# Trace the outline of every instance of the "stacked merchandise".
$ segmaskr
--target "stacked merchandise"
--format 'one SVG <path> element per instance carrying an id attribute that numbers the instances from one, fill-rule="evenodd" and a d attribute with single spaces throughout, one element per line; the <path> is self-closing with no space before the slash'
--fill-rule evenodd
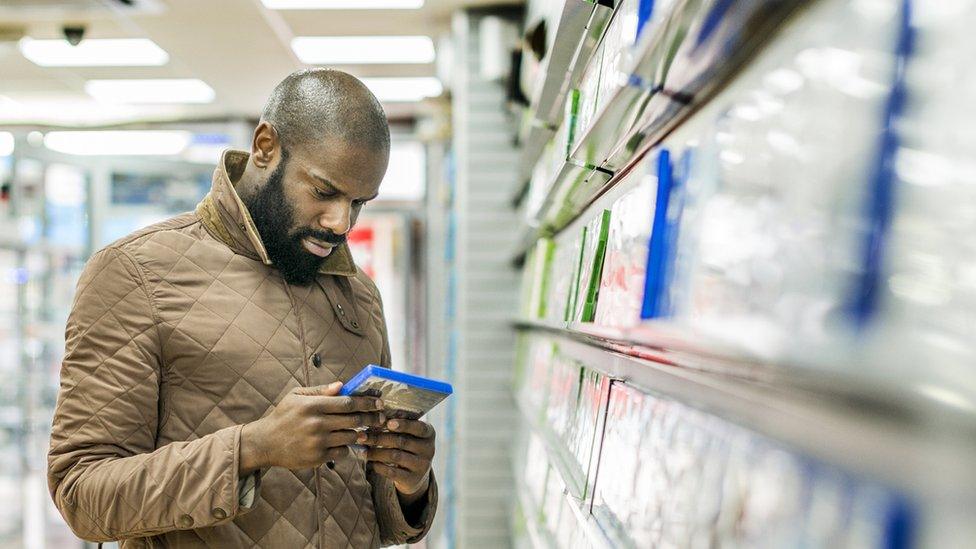
<path id="1" fill-rule="evenodd" d="M 564 480 L 580 498 L 585 496 L 591 461 L 595 437 L 608 394 L 610 380 L 606 375 L 587 366 L 561 350 L 557 342 L 548 339 L 524 338 L 519 344 L 525 346 L 520 351 L 518 369 L 523 373 L 518 382 L 517 395 L 524 413 L 540 425 L 542 437 L 550 439 L 552 457 L 570 477 Z"/>
<path id="2" fill-rule="evenodd" d="M 520 383 L 519 397 L 523 410 L 547 427 L 540 429 L 522 429 L 515 457 L 516 475 L 525 495 L 520 501 L 526 534 L 556 539 L 559 547 L 590 548 L 589 539 L 580 532 L 579 518 L 583 500 L 587 495 L 587 472 L 594 453 L 597 428 L 609 394 L 610 381 L 605 375 L 587 368 L 561 351 L 553 340 L 532 338 L 518 356 L 529 363 L 518 366 L 525 374 Z"/>
<path id="3" fill-rule="evenodd" d="M 895 65 L 894 46 L 900 28 L 896 11 L 866 12 L 849 3 L 824 1 L 811 8 L 803 25 L 790 34 L 790 39 L 772 43 L 715 106 L 722 109 L 699 124 L 702 134 L 682 136 L 701 145 L 691 152 L 678 235 L 676 272 L 670 298 L 673 319 L 700 333 L 766 358 L 782 358 L 799 343 L 819 349 L 837 333 L 849 333 L 859 313 L 851 304 L 866 266 L 860 256 L 865 241 L 864 228 L 872 223 L 865 204 L 873 200 L 870 175 L 885 103 Z M 845 112 L 845 124 L 838 124 L 829 113 Z"/>
<path id="4" fill-rule="evenodd" d="M 547 304 L 554 249 L 554 244 L 552 240 L 547 238 L 537 240 L 532 250 L 528 253 L 522 281 L 521 308 L 520 314 L 523 319 L 539 319 L 547 317 Z"/>
<path id="5" fill-rule="evenodd" d="M 900 447 L 919 443 L 918 416 L 934 410 L 971 428 L 976 399 L 974 328 L 976 324 L 976 230 L 969 145 L 976 137 L 960 116 L 976 111 L 964 92 L 976 90 L 976 80 L 957 67 L 973 45 L 970 31 L 976 0 L 924 3 L 866 0 L 622 1 L 575 83 L 549 166 L 542 201 L 560 214 L 539 223 L 545 237 L 528 253 L 523 295 L 545 298 L 522 309 L 523 329 L 530 348 L 521 394 L 540 392 L 528 415 L 547 452 L 546 491 L 567 492 L 582 500 L 565 512 L 566 497 L 549 502 L 549 526 L 586 536 L 553 535 L 552 544 L 570 548 L 576 540 L 616 547 L 906 547 L 948 539 L 922 501 L 974 501 L 973 486 L 963 486 L 949 498 L 911 482 L 918 464 L 895 463 L 895 476 L 872 455 L 858 471 L 841 470 L 837 439 L 815 459 L 796 448 L 807 445 L 807 432 L 768 432 L 764 421 L 738 411 L 751 404 L 736 391 L 722 392 L 732 373 L 750 372 L 734 382 L 773 399 L 795 394 L 801 415 L 812 409 L 842 417 L 846 428 L 879 428 L 864 418 L 902 407 L 911 412 L 891 421 Z M 731 404 L 706 411 L 668 393 L 685 382 L 690 369 L 708 380 L 693 386 Z M 632 379 L 639 365 L 673 376 L 661 387 Z M 604 355 L 599 359 L 562 341 L 584 339 Z M 937 464 L 948 457 L 921 445 L 919 454 Z M 755 382 L 756 376 L 773 380 L 776 389 Z M 838 408 L 847 397 L 863 407 Z M 958 48 L 938 47 L 950 36 Z"/>
<path id="6" fill-rule="evenodd" d="M 657 188 L 657 174 L 655 169 L 648 167 L 649 162 L 644 160 L 618 184 L 627 187 L 634 180 L 637 184 L 614 202 L 611 211 L 605 261 L 594 323 L 602 326 L 620 328 L 631 327 L 639 322 L 643 301 L 646 267 Z"/>
<path id="7" fill-rule="evenodd" d="M 912 505 L 904 496 L 801 455 L 717 417 L 616 382 L 612 385 L 601 456 L 614 466 L 600 466 L 595 489 L 593 509 L 615 546 L 640 547 L 758 547 L 904 547 L 916 519 Z"/>
<path id="8" fill-rule="evenodd" d="M 921 387 L 934 387 L 937 393 L 950 387 L 953 400 L 974 402 L 976 379 L 970 374 L 976 361 L 976 285 L 973 278 L 976 271 L 976 228 L 974 175 L 976 171 L 973 159 L 974 127 L 969 118 L 976 110 L 976 76 L 963 62 L 976 47 L 971 30 L 976 11 L 976 0 L 950 2 L 913 2 L 915 37 L 902 46 L 907 59 L 900 77 L 904 95 L 892 98 L 888 105 L 891 135 L 885 142 L 886 164 L 878 164 L 876 183 L 880 191 L 890 190 L 889 203 L 877 202 L 882 216 L 890 205 L 890 236 L 877 247 L 884 254 L 874 259 L 886 269 L 874 293 L 864 297 L 877 299 L 879 323 L 871 339 L 871 373 L 894 376 Z"/>
<path id="9" fill-rule="evenodd" d="M 569 320 L 577 322 L 592 322 L 594 318 L 602 273 L 611 218 L 611 212 L 607 210 L 597 212 L 590 223 L 584 228 L 584 235 L 588 235 L 581 250 L 578 279 L 578 291 L 572 316 Z"/>

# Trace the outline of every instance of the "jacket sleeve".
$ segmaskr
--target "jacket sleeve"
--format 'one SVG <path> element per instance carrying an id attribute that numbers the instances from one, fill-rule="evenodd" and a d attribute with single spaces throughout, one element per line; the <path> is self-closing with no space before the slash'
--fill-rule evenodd
<path id="1" fill-rule="evenodd" d="M 375 474 L 370 471 L 367 476 L 373 490 L 372 495 L 381 537 L 381 542 L 384 546 L 416 543 L 426 536 L 433 522 L 438 502 L 438 489 L 433 470 L 430 474 L 428 491 L 426 497 L 426 504 L 413 525 L 405 516 L 393 482 L 385 477 Z M 372 290 L 381 312 L 383 347 L 380 366 L 390 368 L 392 363 L 385 317 L 382 313 L 382 301 L 378 290 L 371 280 L 367 284 Z"/>
<path id="2" fill-rule="evenodd" d="M 123 251 L 109 247 L 92 257 L 82 274 L 66 330 L 66 348 L 48 458 L 48 483 L 54 502 L 75 534 L 90 541 L 105 541 L 154 535 L 172 530 L 206 527 L 227 522 L 246 510 L 239 501 L 238 461 L 241 426 L 230 427 L 191 441 L 177 442 L 156 449 L 156 437 L 159 418 L 160 348 L 154 308 L 139 266 Z"/>

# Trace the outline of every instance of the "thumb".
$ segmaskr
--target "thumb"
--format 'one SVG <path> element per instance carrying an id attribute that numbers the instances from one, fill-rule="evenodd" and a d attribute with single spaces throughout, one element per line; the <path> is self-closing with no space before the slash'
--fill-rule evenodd
<path id="1" fill-rule="evenodd" d="M 343 382 L 335 382 L 328 385 L 323 385 L 301 388 L 296 393 L 307 396 L 334 396 L 338 395 L 343 385 Z"/>

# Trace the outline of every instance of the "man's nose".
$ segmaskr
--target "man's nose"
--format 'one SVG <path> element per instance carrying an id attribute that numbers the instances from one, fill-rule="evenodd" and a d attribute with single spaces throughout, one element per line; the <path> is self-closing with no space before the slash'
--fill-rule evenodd
<path id="1" fill-rule="evenodd" d="M 343 235 L 349 232 L 351 225 L 351 208 L 349 204 L 344 203 L 340 204 L 333 204 L 318 217 L 318 222 L 322 229 L 328 230 L 337 235 Z"/>

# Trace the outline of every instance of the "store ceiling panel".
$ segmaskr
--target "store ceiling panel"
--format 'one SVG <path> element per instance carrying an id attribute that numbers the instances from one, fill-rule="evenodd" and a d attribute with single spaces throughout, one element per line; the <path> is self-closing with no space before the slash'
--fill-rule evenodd
<path id="1" fill-rule="evenodd" d="M 288 73 L 305 66 L 291 49 L 291 41 L 298 36 L 367 36 L 426 35 L 435 39 L 449 32 L 451 12 L 462 6 L 498 4 L 489 0 L 426 0 L 422 8 L 405 10 L 272 10 L 258 0 L 138 0 L 136 9 L 122 7 L 118 0 L 8 0 L 0 3 L 0 27 L 24 27 L 28 36 L 35 39 L 63 39 L 65 25 L 84 25 L 86 38 L 147 38 L 160 46 L 169 55 L 169 62 L 159 67 L 41 67 L 24 58 L 16 41 L 0 42 L 0 95 L 7 99 L 0 103 L 0 124 L 99 125 L 127 122 L 234 117 L 256 117 L 273 86 Z M 200 79 L 215 90 L 214 102 L 184 105 L 119 105 L 98 102 L 85 92 L 86 81 L 95 80 L 156 78 Z M 435 63 L 344 65 L 340 68 L 361 77 L 412 77 L 435 76 Z M 412 116 L 418 108 L 418 103 L 387 103 L 387 111 L 393 119 Z"/>

